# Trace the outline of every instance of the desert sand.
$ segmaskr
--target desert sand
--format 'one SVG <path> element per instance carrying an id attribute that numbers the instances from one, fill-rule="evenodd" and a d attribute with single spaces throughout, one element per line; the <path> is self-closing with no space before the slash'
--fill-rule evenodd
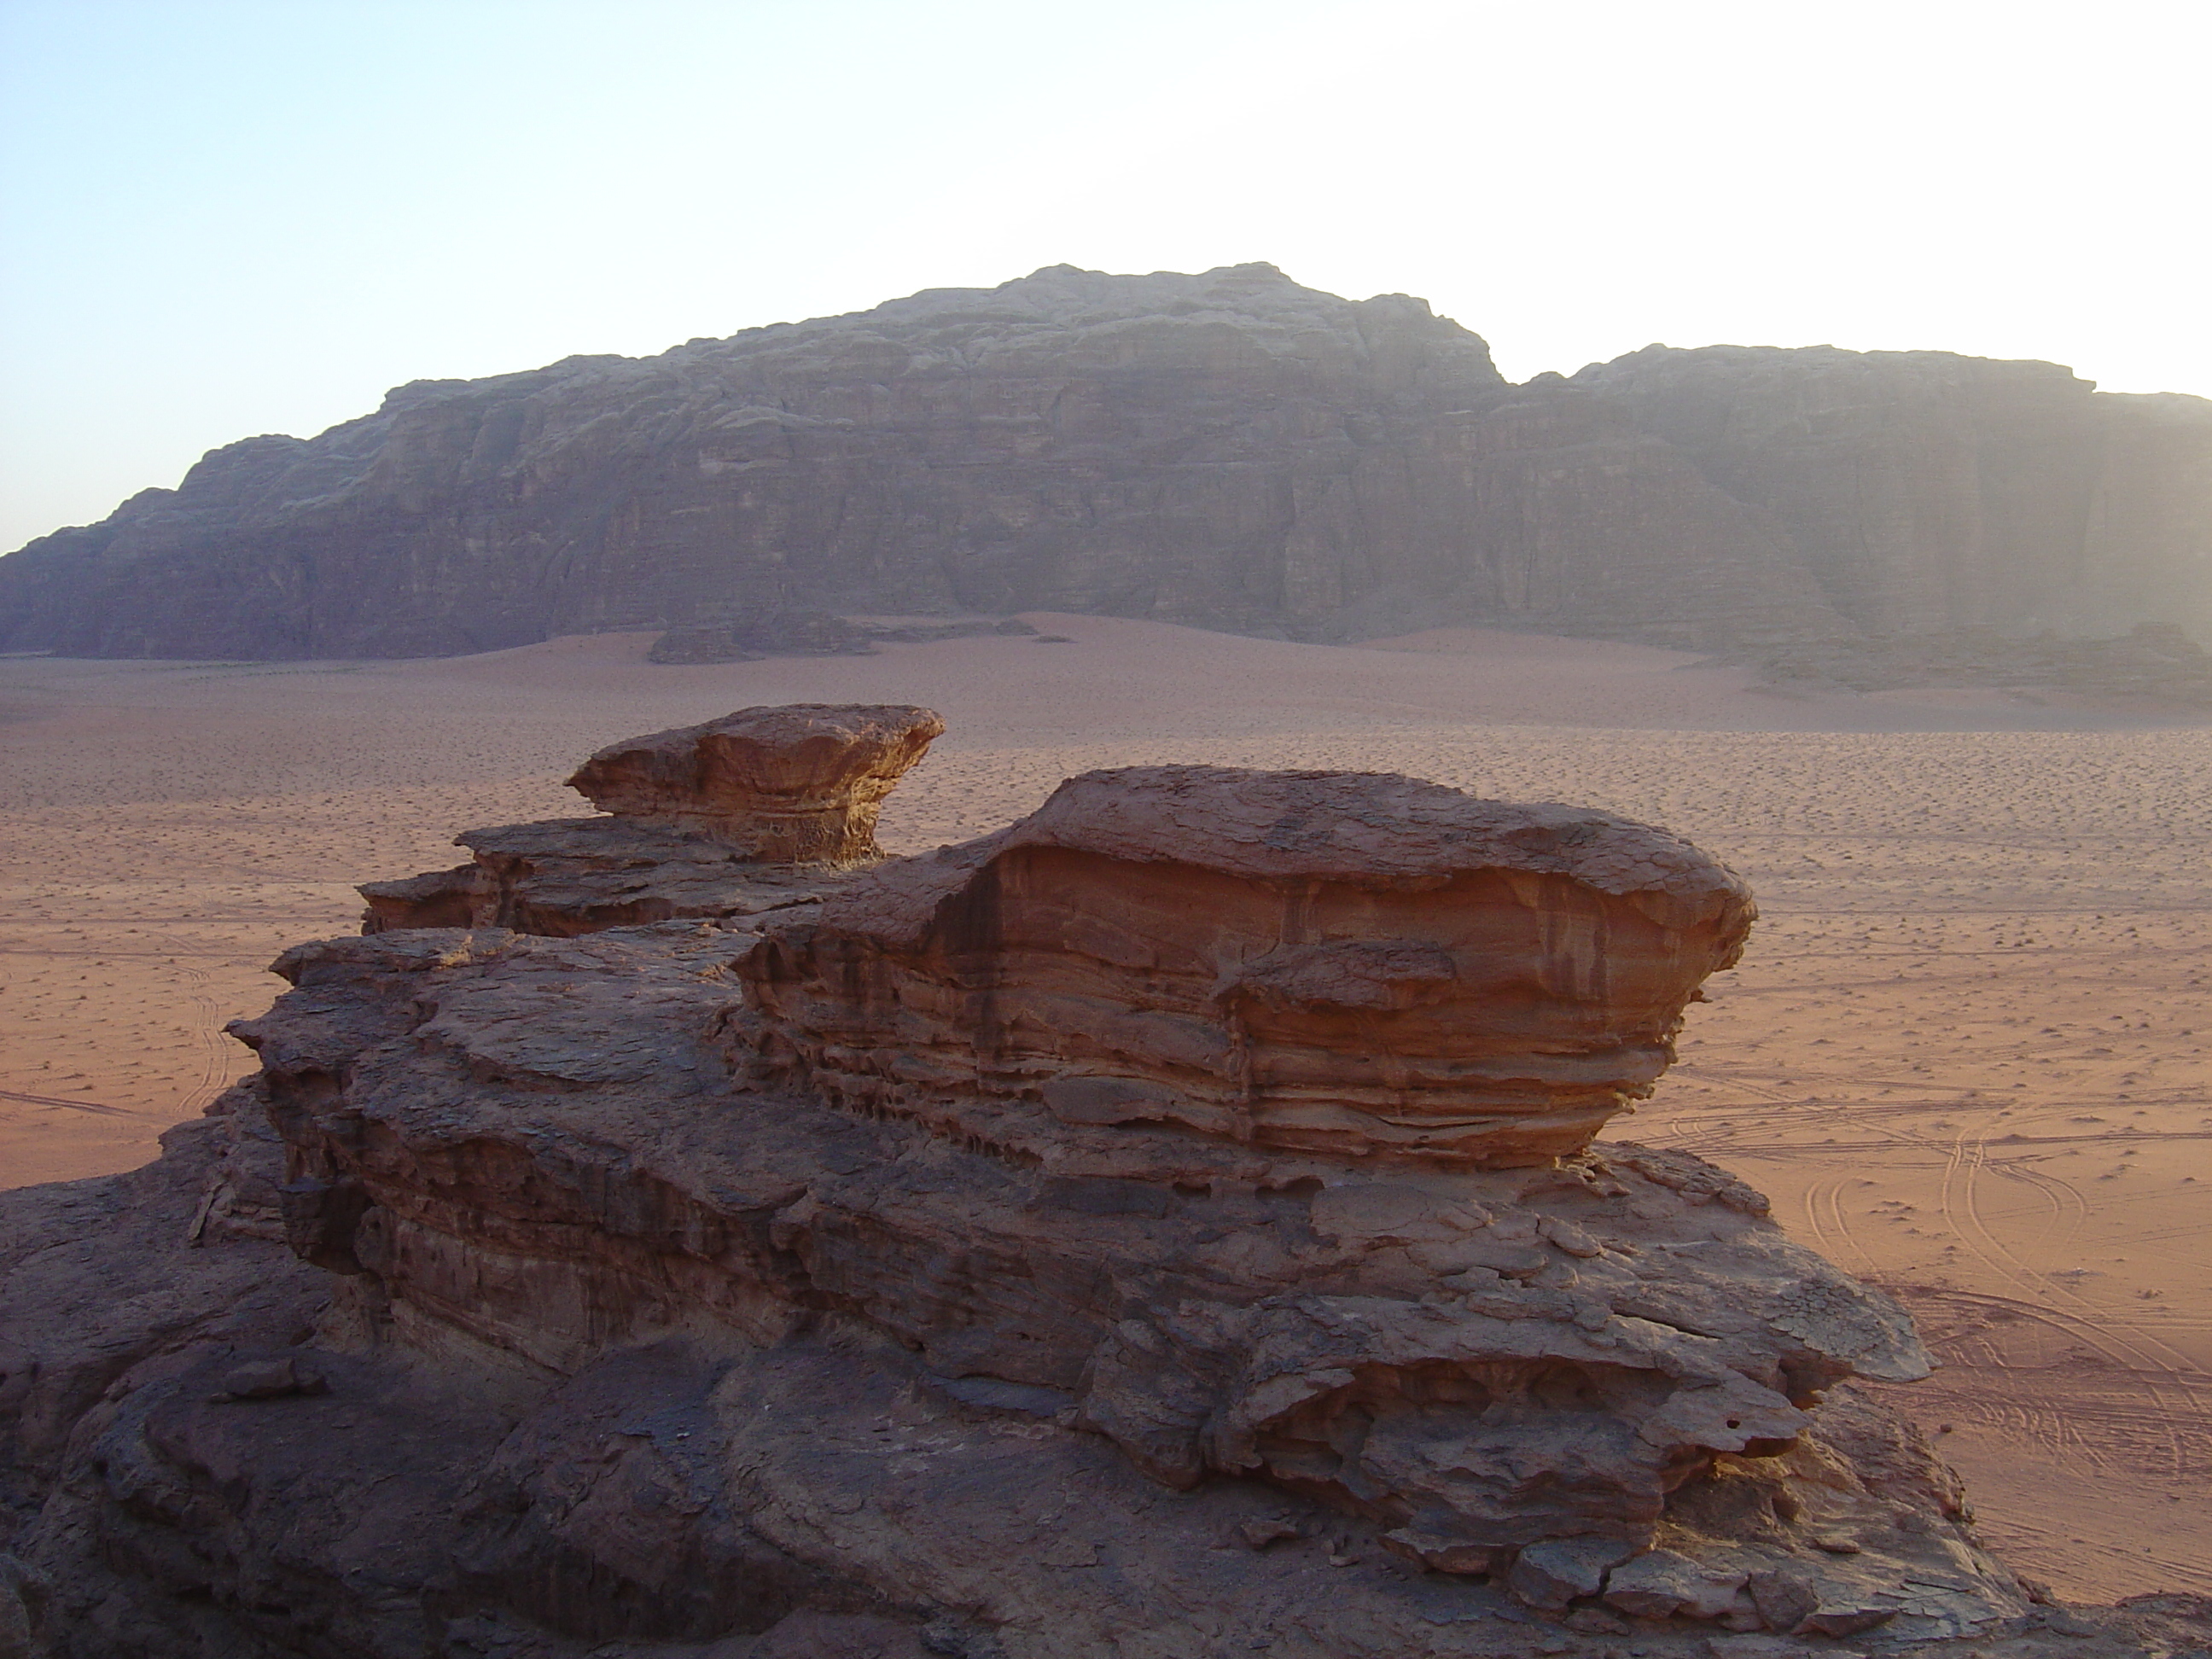
<path id="1" fill-rule="evenodd" d="M 1777 693 L 1738 669 L 1655 649 L 1451 629 L 1346 648 L 1236 638 L 1122 620 L 1032 615 L 1047 638 L 985 637 L 889 647 L 878 655 L 669 668 L 645 662 L 646 635 L 601 635 L 462 659 L 282 665 L 0 659 L 0 1188 L 104 1173 L 147 1161 L 165 1127 L 197 1112 L 251 1061 L 221 1028 L 270 1000 L 264 963 L 289 942 L 355 927 L 354 882 L 451 865 L 456 830 L 584 811 L 560 781 L 587 751 L 614 738 L 770 702 L 917 702 L 942 711 L 952 729 L 887 805 L 881 839 L 897 853 L 969 836 L 1033 809 L 1064 776 L 1096 766 L 1167 760 L 1406 771 L 1493 796 L 1587 803 L 1680 830 L 1747 875 L 1765 913 L 1745 960 L 1692 1015 L 1678 1066 L 1613 1135 L 1695 1150 L 1764 1188 L 1796 1234 L 1907 1301 L 1947 1364 L 1932 1381 L 1894 1392 L 1968 1476 L 1987 1538 L 2019 1567 L 2079 1599 L 2212 1585 L 2212 1018 L 2204 984 L 2211 931 L 2212 726 L 2152 708 L 1988 692 Z"/>

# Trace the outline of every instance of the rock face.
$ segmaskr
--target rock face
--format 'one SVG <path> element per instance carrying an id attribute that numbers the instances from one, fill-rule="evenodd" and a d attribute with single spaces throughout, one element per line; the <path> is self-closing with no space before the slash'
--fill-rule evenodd
<path id="1" fill-rule="evenodd" d="M 659 732 L 612 744 L 593 754 L 568 781 L 601 810 L 636 823 L 675 829 L 727 842 L 760 862 L 851 864 L 881 856 L 872 836 L 883 799 L 945 730 L 944 720 L 929 710 L 907 706 L 788 705 L 747 709 L 702 725 Z"/>
<path id="2" fill-rule="evenodd" d="M 1494 1166 L 1536 1164 L 1578 1149 L 1669 1064 L 1682 1010 L 1707 974 L 1734 964 L 1755 912 L 1738 879 L 1676 838 L 1595 812 L 1490 803 L 1405 778 L 1166 766 L 1091 774 L 1065 784 L 1040 811 L 1000 834 L 927 859 L 902 860 L 844 890 L 811 925 L 775 930 L 743 968 L 766 1024 L 764 1073 L 861 1109 L 920 1117 L 993 1139 L 1024 1115 L 1079 1126 L 1162 1123 L 1223 1141 L 1335 1157 Z"/>
<path id="3" fill-rule="evenodd" d="M 948 1414 L 1109 1443 L 1123 1461 L 1108 1508 L 1030 1547 L 1094 1562 L 1118 1512 L 1168 1532 L 1279 1516 L 1293 1538 L 1330 1531 L 1369 1566 L 1346 1618 L 1418 1629 L 1390 1559 L 1472 1579 L 1457 1614 L 1494 1617 L 1522 1549 L 1561 1537 L 1607 1540 L 1620 1561 L 1687 1562 L 1697 1589 L 1674 1613 L 1759 1627 L 1752 1576 L 1779 1576 L 1806 1601 L 1928 1636 L 1986 1628 L 2025 1609 L 2008 1576 L 1960 1534 L 1959 1495 L 1921 1447 L 1863 1403 L 1820 1400 L 1851 1374 L 1909 1379 L 1927 1363 L 1899 1310 L 1778 1235 L 1757 1194 L 1697 1159 L 1619 1144 L 1528 1170 L 1381 1171 L 1139 1128 L 1046 1127 L 991 1146 L 798 1096 L 733 1094 L 721 1056 L 752 1039 L 737 966 L 756 942 L 742 932 L 665 923 L 566 940 L 425 929 L 299 947 L 278 964 L 297 989 L 240 1031 L 264 1063 L 253 1087 L 288 1152 L 282 1220 L 295 1252 L 334 1276 L 313 1366 L 331 1392 L 434 1425 L 446 1412 L 374 1371 L 380 1354 L 487 1370 L 533 1398 L 629 1364 L 626 1411 L 642 1409 L 665 1367 L 702 1369 L 701 1490 L 716 1491 L 785 1434 L 820 1435 L 860 1398 L 855 1434 L 905 1396 L 902 1441 L 934 1446 Z M 105 1445 L 112 1469 L 134 1432 L 156 1435 L 166 1455 L 254 1468 L 273 1491 L 298 1473 L 198 1402 L 266 1381 L 238 1352 Z M 945 1599 L 937 1570 L 830 1522 L 848 1607 L 866 1583 L 897 1604 Z M 922 1482 L 866 1528 L 928 1516 L 965 1474 L 934 1454 L 906 1469 Z M 576 1433 L 549 1403 L 495 1459 L 521 1479 Z M 143 1516 L 95 1484 L 82 1524 L 104 1540 L 144 1538 Z M 1208 1477 L 1243 1477 L 1241 1501 L 1186 1512 L 1142 1495 L 1198 1490 Z M 1670 1583 L 1644 1565 L 1620 1586 L 1649 1617 Z M 1086 1577 L 1116 1624 L 1157 1617 Z M 498 1438 L 480 1405 L 435 1431 Z M 801 1500 L 809 1518 L 852 1501 L 836 1480 Z M 805 1489 L 824 1479 L 803 1457 L 773 1477 Z M 324 1397 L 293 1389 L 317 1422 Z"/>
<path id="4" fill-rule="evenodd" d="M 496 927 L 558 937 L 665 920 L 745 917 L 817 902 L 854 870 L 882 857 L 872 836 L 883 799 L 945 728 L 933 711 L 907 706 L 788 705 L 742 710 L 716 720 L 626 740 L 596 752 L 568 781 L 611 815 L 469 830 L 455 839 L 472 852 L 472 863 L 404 879 L 362 884 L 364 933 L 428 927 Z"/>
<path id="5" fill-rule="evenodd" d="M 673 919 L 714 919 L 757 915 L 787 906 L 815 904 L 837 886 L 844 872 L 830 866 L 759 862 L 717 840 L 608 817 L 550 821 L 468 830 L 455 839 L 474 854 L 471 863 L 403 879 L 362 884 L 364 933 L 428 927 L 501 927 L 529 933 L 562 937 Z"/>
<path id="6" fill-rule="evenodd" d="M 2113 635 L 2142 623 L 2178 623 L 2212 643 L 2212 402 L 2191 397 L 2098 394 L 2057 364 L 1987 361 L 1938 353 L 1723 347 L 1675 351 L 1656 346 L 1581 371 L 1571 386 L 1602 399 L 1690 460 L 1702 477 L 1770 520 L 1838 611 L 1871 635 L 1905 635 L 1982 627 L 2016 635 Z"/>
<path id="7" fill-rule="evenodd" d="M 307 441 L 259 436 L 210 454 L 176 489 L 142 491 L 99 526 L 59 532 L 0 562 L 0 649 L 123 656 L 408 656 L 489 649 L 604 628 L 672 628 L 676 655 L 742 653 L 763 626 L 789 649 L 843 649 L 865 640 L 827 615 L 794 635 L 773 619 L 841 611 L 939 615 L 1054 608 L 1329 640 L 1468 621 L 1728 650 L 1990 627 L 2010 633 L 2118 634 L 2145 620 L 2212 629 L 2212 404 L 2197 398 L 2106 397 L 2056 366 L 1913 353 L 1650 349 L 1576 374 L 1507 386 L 1480 338 L 1402 295 L 1352 303 L 1301 288 L 1267 265 L 1125 277 L 1057 266 L 990 290 L 933 290 L 859 313 L 690 342 L 652 359 L 577 357 L 527 374 L 399 387 L 377 412 Z"/>
<path id="8" fill-rule="evenodd" d="M 0 1196 L 0 1632 L 42 1659 L 453 1659 L 493 1652 L 528 1659 L 1200 1659 L 1259 1644 L 1290 1656 L 1613 1654 L 1804 1653 L 1843 1635 L 1885 1651 L 2039 1659 L 2043 1614 L 1974 1540 L 1954 1477 L 1850 1379 L 1911 1380 L 1929 1362 L 1900 1310 L 1779 1233 L 1758 1194 L 1693 1156 L 1589 1139 L 1587 1093 L 1633 1086 L 1698 978 L 1730 956 L 1750 915 L 1741 885 L 1678 840 L 1596 814 L 1475 802 L 1409 780 L 1151 769 L 1076 779 L 1031 819 L 975 844 L 854 877 L 826 906 L 546 937 L 496 928 L 407 927 L 295 947 L 276 967 L 294 988 L 237 1031 L 263 1065 L 137 1175 Z M 1194 1010 L 1200 916 L 1224 987 L 1255 986 L 1280 1047 L 1255 1076 L 1302 1079 L 1286 1140 L 1238 1133 L 1207 1115 L 1053 1109 L 1063 1053 L 979 1039 L 1071 1017 L 1189 1097 L 1188 1055 L 1245 990 Z M 1403 1098 L 1364 1093 L 1368 1054 L 1419 1056 L 1424 1017 L 1481 1033 L 1482 1068 Z M 2066 1620 L 2087 1659 L 2200 1644 L 2212 1621 L 2179 1601 Z M 1504 1079 L 1522 1150 L 1413 1144 L 1386 1126 Z M 866 1007 L 884 1019 L 845 1059 L 802 1021 Z M 849 946 L 844 987 L 769 970 Z M 944 1058 L 964 1042 L 979 1082 L 960 1107 Z M 1300 1115 L 1333 1074 L 1352 1103 L 1340 1116 Z M 1048 1000 L 989 1023 L 1031 974 Z"/>

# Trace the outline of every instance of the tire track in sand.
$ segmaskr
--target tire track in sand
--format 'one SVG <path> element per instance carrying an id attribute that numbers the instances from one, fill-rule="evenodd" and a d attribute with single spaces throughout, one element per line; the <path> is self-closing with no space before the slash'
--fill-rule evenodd
<path id="1" fill-rule="evenodd" d="M 2189 1456 L 2181 1432 L 2183 1422 L 2206 1419 L 2206 1402 L 2189 1375 L 2195 1369 L 2187 1358 L 2148 1334 L 2118 1326 L 2103 1310 L 2027 1264 L 1990 1228 L 1979 1197 L 1980 1176 L 1988 1166 L 1987 1140 L 1964 1128 L 1951 1141 L 1940 1194 L 1941 1212 L 1950 1231 L 2001 1277 L 2039 1298 L 2038 1314 L 2137 1377 L 2159 1407 L 2170 1474 L 2179 1477 L 2188 1472 Z M 2074 1312 L 2065 1304 L 2073 1304 L 2084 1311 Z"/>

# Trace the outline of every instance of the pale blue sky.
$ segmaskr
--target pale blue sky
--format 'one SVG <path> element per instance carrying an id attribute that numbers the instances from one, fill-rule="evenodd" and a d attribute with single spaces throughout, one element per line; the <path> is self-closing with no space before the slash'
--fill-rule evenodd
<path id="1" fill-rule="evenodd" d="M 2182 4 L 1516 4 L 1208 0 L 1104 5 L 664 0 L 0 0 L 0 547 L 103 514 L 138 487 L 173 483 L 204 449 L 259 431 L 308 433 L 373 408 L 389 385 L 527 368 L 574 352 L 652 353 L 690 337 L 864 307 L 923 287 L 992 284 L 1050 263 L 1146 270 L 1269 259 L 1302 282 L 1348 295 L 1411 291 L 1486 336 L 1514 378 L 1611 356 L 1654 340 L 1931 349 L 2060 360 L 2114 390 L 2209 392 L 2203 8 Z"/>

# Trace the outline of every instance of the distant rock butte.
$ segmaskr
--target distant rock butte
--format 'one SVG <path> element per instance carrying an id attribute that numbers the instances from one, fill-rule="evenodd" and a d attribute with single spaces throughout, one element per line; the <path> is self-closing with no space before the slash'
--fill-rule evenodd
<path id="1" fill-rule="evenodd" d="M 1118 615 L 1326 641 L 1468 622 L 1751 653 L 1988 629 L 2008 635 L 2115 636 L 2145 621 L 2212 632 L 2212 402 L 2102 394 L 2058 366 L 1923 353 L 1655 346 L 1576 374 L 1507 385 L 1479 337 L 1404 295 L 1346 302 L 1255 264 L 1188 275 L 1116 276 L 1056 266 L 989 290 L 932 290 L 860 313 L 694 341 L 653 358 L 577 357 L 524 374 L 398 387 L 377 412 L 309 439 L 256 437 L 210 453 L 175 490 L 144 490 L 99 525 L 56 532 L 0 562 L 0 649 L 132 657 L 412 656 L 486 650 L 604 629 L 669 629 L 668 660 L 730 660 L 763 649 L 865 650 L 867 636 L 834 613 L 990 616 L 1036 609 Z"/>
<path id="2" fill-rule="evenodd" d="M 207 1655 L 544 1659 L 1077 1659 L 1214 1654 L 1224 1628 L 1297 1656 L 1524 1654 L 1804 1659 L 1843 1637 L 1890 1654 L 2040 1659 L 2056 1628 L 2098 1659 L 2202 1646 L 2212 1620 L 2187 1597 L 2052 1614 L 1976 1542 L 1956 1477 L 1851 1378 L 1911 1382 L 1929 1364 L 1902 1310 L 1782 1234 L 1757 1192 L 1691 1155 L 1589 1137 L 1659 1070 L 1683 1001 L 1739 948 L 1753 912 L 1740 882 L 1668 834 L 1575 808 L 1491 804 L 1404 778 L 1158 767 L 1084 775 L 1009 830 L 925 858 L 811 866 L 742 855 L 744 800 L 781 823 L 775 793 L 693 765 L 714 733 L 815 732 L 821 775 L 890 781 L 927 711 L 816 708 L 744 714 L 600 751 L 647 811 L 714 809 L 719 836 L 602 818 L 699 881 L 816 883 L 776 907 L 642 924 L 518 896 L 513 927 L 395 927 L 288 951 L 276 1006 L 234 1028 L 262 1067 L 135 1176 L 0 1196 L 1 1627 L 56 1659 Z"/>

